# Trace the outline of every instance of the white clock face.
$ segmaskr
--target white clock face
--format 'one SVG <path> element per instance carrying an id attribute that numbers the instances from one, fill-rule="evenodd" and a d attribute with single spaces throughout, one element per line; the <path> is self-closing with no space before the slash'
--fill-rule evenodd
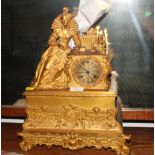
<path id="1" fill-rule="evenodd" d="M 96 82 L 99 78 L 101 73 L 101 67 L 99 63 L 93 59 L 84 59 L 86 60 L 82 60 L 77 63 L 75 67 L 75 73 L 76 77 L 80 83 L 87 84 L 92 84 Z"/>

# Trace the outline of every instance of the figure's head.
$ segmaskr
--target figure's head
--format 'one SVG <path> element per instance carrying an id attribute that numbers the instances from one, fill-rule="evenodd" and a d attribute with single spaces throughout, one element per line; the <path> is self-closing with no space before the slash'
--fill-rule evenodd
<path id="1" fill-rule="evenodd" d="M 68 22 L 70 19 L 69 9 L 66 7 L 64 7 L 63 10 L 62 17 L 62 21 L 65 26 L 69 23 Z"/>
<path id="2" fill-rule="evenodd" d="M 69 9 L 67 7 L 63 7 L 63 13 L 65 14 L 69 12 Z"/>

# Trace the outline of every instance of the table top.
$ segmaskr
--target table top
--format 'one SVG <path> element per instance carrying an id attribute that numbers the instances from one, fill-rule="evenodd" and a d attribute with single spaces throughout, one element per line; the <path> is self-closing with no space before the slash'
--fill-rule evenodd
<path id="1" fill-rule="evenodd" d="M 31 149 L 30 151 L 26 152 L 22 151 L 19 147 L 19 142 L 22 140 L 17 137 L 17 132 L 21 131 L 22 129 L 22 124 L 10 123 L 2 123 L 1 128 L 2 139 L 1 140 L 2 155 L 115 155 L 117 154 L 109 149 L 107 150 L 104 149 L 100 150 L 96 150 L 92 147 L 90 148 L 86 148 L 79 150 L 73 151 L 68 149 L 64 149 L 60 147 L 56 147 L 48 148 L 45 146 L 38 146 Z M 127 143 L 130 148 L 130 155 L 153 155 L 154 153 L 154 141 L 153 137 L 154 133 L 154 129 L 152 128 L 124 128 L 124 133 L 128 135 L 132 134 L 131 135 L 131 142 Z"/>

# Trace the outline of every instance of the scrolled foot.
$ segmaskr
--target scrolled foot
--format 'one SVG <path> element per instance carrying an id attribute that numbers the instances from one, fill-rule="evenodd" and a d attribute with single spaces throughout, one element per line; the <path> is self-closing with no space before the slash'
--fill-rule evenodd
<path id="1" fill-rule="evenodd" d="M 33 146 L 30 144 L 28 144 L 23 141 L 19 143 L 20 148 L 25 151 L 26 151 L 30 150 Z"/>
<path id="2" fill-rule="evenodd" d="M 124 145 L 123 144 L 121 155 L 129 155 L 130 150 L 128 146 Z"/>

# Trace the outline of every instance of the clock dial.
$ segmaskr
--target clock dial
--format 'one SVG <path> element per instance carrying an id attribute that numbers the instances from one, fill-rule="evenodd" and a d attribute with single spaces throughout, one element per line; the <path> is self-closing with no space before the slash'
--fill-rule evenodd
<path id="1" fill-rule="evenodd" d="M 79 62 L 78 62 L 75 68 L 75 74 L 79 82 L 83 83 L 84 84 L 91 84 L 96 82 L 100 76 L 101 71 L 101 67 L 99 63 L 96 61 L 92 59 L 85 59 L 87 60 L 83 60 Z"/>

